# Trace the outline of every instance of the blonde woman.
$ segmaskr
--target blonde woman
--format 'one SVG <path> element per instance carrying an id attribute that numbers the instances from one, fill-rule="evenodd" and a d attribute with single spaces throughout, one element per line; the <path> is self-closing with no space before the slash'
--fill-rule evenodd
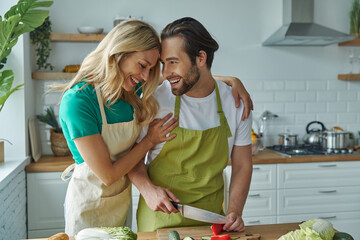
<path id="1" fill-rule="evenodd" d="M 158 109 L 158 104 L 152 95 L 159 83 L 160 64 L 159 59 L 160 44 L 158 35 L 154 29 L 146 23 L 136 20 L 130 20 L 117 25 L 84 60 L 79 71 L 75 77 L 69 84 L 62 88 L 64 92 L 60 105 L 60 120 L 66 140 L 76 163 L 64 171 L 62 178 L 66 180 L 66 176 L 73 168 L 74 171 L 70 179 L 65 202 L 65 232 L 71 236 L 76 235 L 82 228 L 103 226 L 110 227 L 124 225 L 131 201 L 131 186 L 127 174 L 138 162 L 142 160 L 149 149 L 159 143 L 173 139 L 175 135 L 167 135 L 178 125 L 176 117 L 171 119 L 171 113 L 162 119 L 154 119 Z M 248 109 L 252 108 L 251 100 L 241 82 L 225 76 L 224 81 L 234 84 L 235 95 L 248 99 Z M 146 137 L 139 142 L 135 143 L 141 127 L 149 124 L 149 131 Z"/>
<path id="2" fill-rule="evenodd" d="M 104 226 L 108 227 L 124 225 L 131 200 L 131 187 L 129 179 L 126 175 L 145 155 L 150 148 L 158 143 L 172 139 L 175 135 L 165 136 L 177 126 L 176 118 L 171 119 L 167 124 L 162 126 L 171 116 L 166 117 L 150 124 L 151 131 L 143 141 L 135 144 L 141 126 L 148 124 L 153 120 L 157 111 L 158 105 L 152 95 L 158 84 L 160 66 L 158 61 L 160 45 L 158 35 L 152 27 L 142 21 L 128 21 L 115 27 L 100 43 L 96 49 L 85 58 L 77 75 L 65 88 L 60 105 L 60 120 L 67 143 L 73 155 L 76 165 L 69 167 L 64 173 L 64 178 L 74 167 L 74 172 L 69 183 L 65 203 L 65 230 L 67 234 L 73 236 L 83 228 Z M 139 97 L 140 91 L 138 87 L 140 83 L 143 96 Z"/>

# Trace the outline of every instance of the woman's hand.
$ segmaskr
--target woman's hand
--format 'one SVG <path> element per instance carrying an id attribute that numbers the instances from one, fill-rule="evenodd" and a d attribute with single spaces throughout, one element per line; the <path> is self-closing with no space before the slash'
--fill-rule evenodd
<path id="1" fill-rule="evenodd" d="M 167 141 L 171 140 L 176 137 L 176 134 L 172 134 L 171 136 L 167 136 L 174 128 L 178 126 L 177 117 L 174 117 L 170 120 L 172 113 L 168 113 L 164 118 L 160 119 L 156 119 L 152 122 L 149 125 L 148 134 L 144 137 L 146 138 L 154 145 Z"/>
<path id="2" fill-rule="evenodd" d="M 235 104 L 237 108 L 240 107 L 240 100 L 241 98 L 244 104 L 244 111 L 242 116 L 242 120 L 244 120 L 248 118 L 250 114 L 250 111 L 253 110 L 253 103 L 249 93 L 247 91 L 241 81 L 237 78 L 233 77 L 232 82 L 232 92 L 235 102 Z"/>
<path id="3" fill-rule="evenodd" d="M 242 83 L 239 79 L 235 77 L 221 76 L 212 76 L 215 78 L 225 83 L 230 86 L 232 86 L 232 94 L 235 101 L 236 108 L 240 107 L 240 99 L 243 101 L 244 105 L 244 111 L 242 116 L 242 120 L 244 120 L 248 118 L 250 114 L 250 111 L 253 110 L 253 103 L 249 94 Z"/>

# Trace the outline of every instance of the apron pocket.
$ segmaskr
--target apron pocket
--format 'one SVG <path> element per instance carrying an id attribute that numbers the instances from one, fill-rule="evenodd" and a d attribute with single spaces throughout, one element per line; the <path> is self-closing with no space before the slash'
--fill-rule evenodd
<path id="1" fill-rule="evenodd" d="M 98 221 L 98 226 L 109 227 L 116 227 L 123 226 L 125 222 L 130 205 L 131 201 L 131 186 L 129 185 L 124 191 L 116 195 L 104 197 L 101 197 L 100 200 L 98 212 L 99 212 Z"/>

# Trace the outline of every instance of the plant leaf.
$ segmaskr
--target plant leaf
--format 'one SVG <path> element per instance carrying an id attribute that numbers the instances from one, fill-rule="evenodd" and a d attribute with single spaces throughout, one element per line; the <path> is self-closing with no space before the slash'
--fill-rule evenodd
<path id="1" fill-rule="evenodd" d="M 4 70 L 4 71 L 0 73 L 0 112 L 3 107 L 6 101 L 11 94 L 16 91 L 20 89 L 24 84 L 21 84 L 11 89 L 12 84 L 14 79 L 13 72 L 12 70 Z"/>

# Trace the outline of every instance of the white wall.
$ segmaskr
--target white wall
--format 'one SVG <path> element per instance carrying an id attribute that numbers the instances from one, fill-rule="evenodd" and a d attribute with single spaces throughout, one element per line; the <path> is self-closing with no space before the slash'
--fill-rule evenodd
<path id="1" fill-rule="evenodd" d="M 255 104 L 254 117 L 258 117 L 264 110 L 269 110 L 281 116 L 273 123 L 272 132 L 277 133 L 282 132 L 288 129 L 302 136 L 305 132 L 305 125 L 312 120 L 322 120 L 328 128 L 336 125 L 355 132 L 360 131 L 360 81 L 343 81 L 337 80 L 337 75 L 346 71 L 346 66 L 349 47 L 339 47 L 335 44 L 323 47 L 264 47 L 260 44 L 282 25 L 282 0 L 229 0 L 225 1 L 205 0 L 157 0 L 153 1 L 139 0 L 126 1 L 122 0 L 108 0 L 104 1 L 92 0 L 55 0 L 50 13 L 53 28 L 53 32 L 68 33 L 77 33 L 77 27 L 88 25 L 103 27 L 106 33 L 113 27 L 113 19 L 116 15 L 139 17 L 153 25 L 158 32 L 168 23 L 183 16 L 191 16 L 201 21 L 209 31 L 219 42 L 220 48 L 216 54 L 212 70 L 214 74 L 234 75 L 240 78 L 252 95 Z M 352 0 L 315 0 L 315 22 L 342 32 L 349 32 L 349 13 Z M 57 71 L 61 71 L 65 65 L 81 63 L 82 59 L 95 47 L 97 43 L 51 43 L 52 49 L 51 61 L 55 66 Z M 56 106 L 59 95 L 48 96 L 44 95 L 48 81 L 35 81 L 36 94 L 35 111 L 39 115 L 47 105 Z M 49 131 L 43 131 L 42 135 L 44 152 L 50 152 L 47 140 Z M 35 60 L 31 67 L 35 70 Z"/>

